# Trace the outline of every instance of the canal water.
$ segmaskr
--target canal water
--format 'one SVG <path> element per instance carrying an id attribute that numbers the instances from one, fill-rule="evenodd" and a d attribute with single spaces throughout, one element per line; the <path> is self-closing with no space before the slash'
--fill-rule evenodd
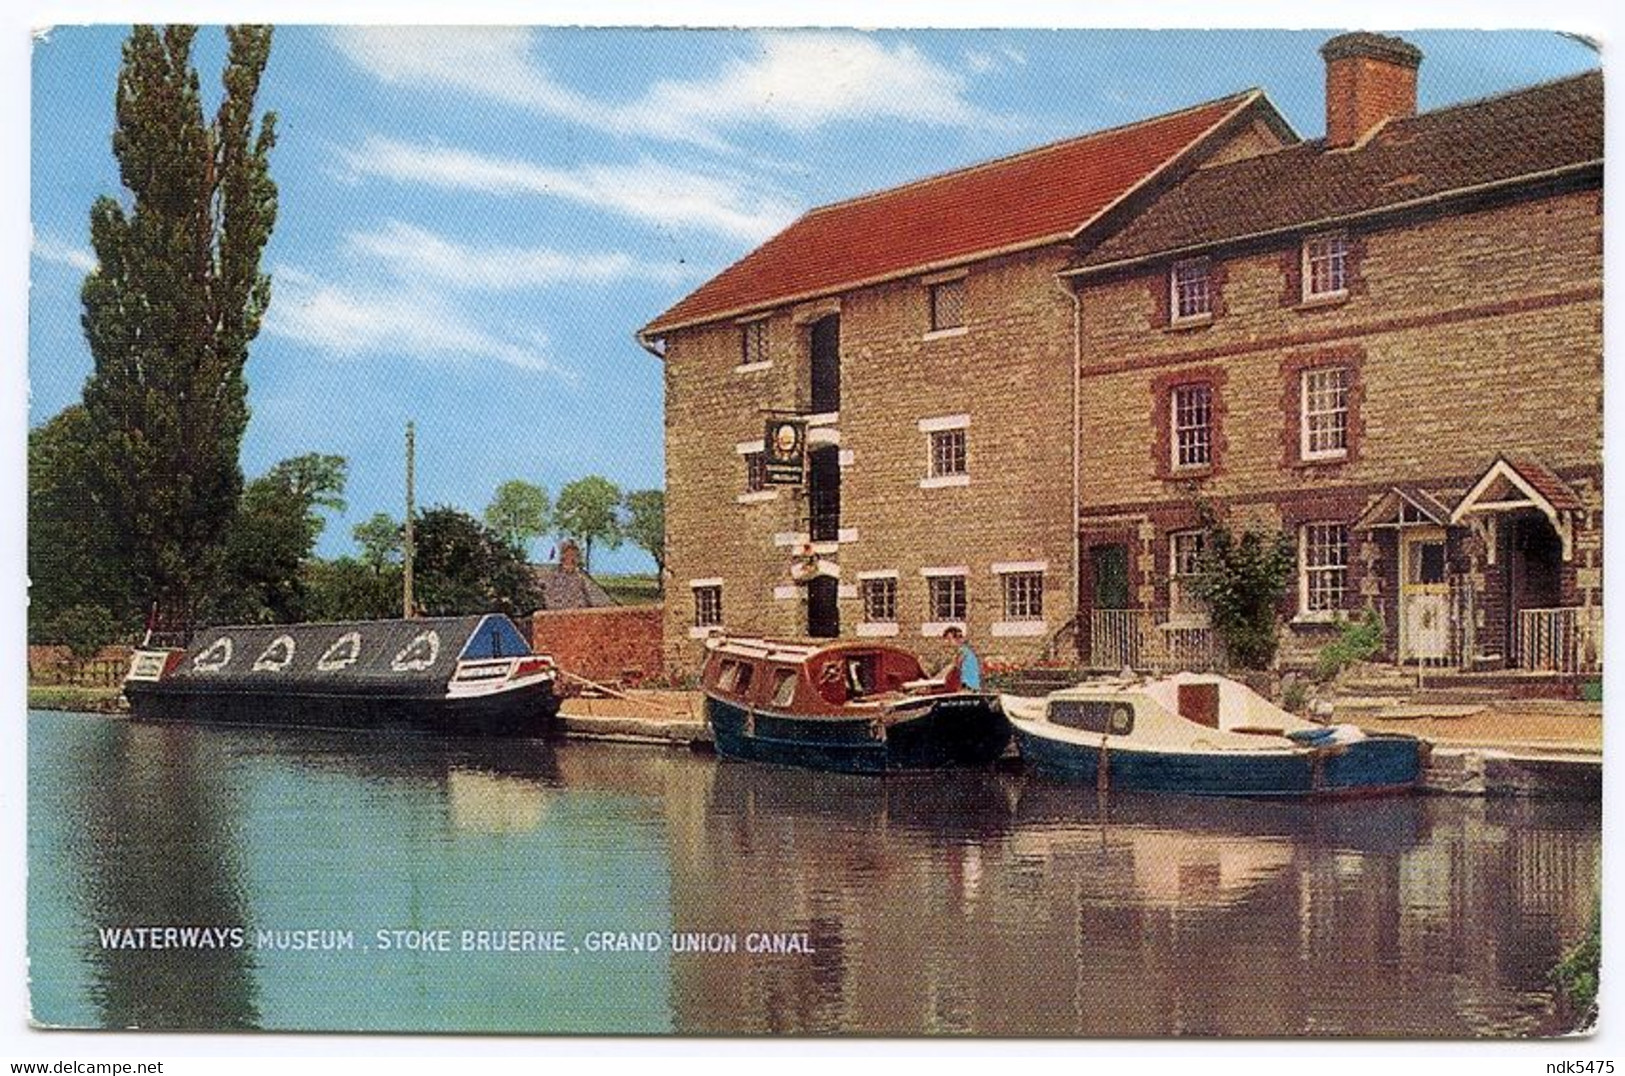
<path id="1" fill-rule="evenodd" d="M 756 767 L 665 748 L 578 742 L 552 744 L 142 725 L 104 717 L 34 712 L 29 719 L 29 952 L 33 1019 L 44 1025 L 103 1028 L 726 1034 L 1493 1037 L 1557 1034 L 1549 970 L 1587 930 L 1598 886 L 1600 816 L 1597 802 L 1417 797 L 1324 804 L 1260 803 L 1117 795 L 1013 773 L 956 772 L 877 780 Z"/>

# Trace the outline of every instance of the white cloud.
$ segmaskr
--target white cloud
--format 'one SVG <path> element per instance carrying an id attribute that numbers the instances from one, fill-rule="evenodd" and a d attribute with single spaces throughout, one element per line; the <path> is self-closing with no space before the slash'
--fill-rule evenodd
<path id="1" fill-rule="evenodd" d="M 317 350 L 348 358 L 365 356 L 408 357 L 431 361 L 463 361 L 486 358 L 529 370 L 554 374 L 573 382 L 575 374 L 551 361 L 545 335 L 533 332 L 502 335 L 476 324 L 432 288 L 345 284 L 324 281 L 298 268 L 280 265 L 272 272 L 276 294 L 265 323 L 267 333 L 299 342 Z"/>
<path id="2" fill-rule="evenodd" d="M 32 255 L 42 261 L 62 265 L 80 272 L 88 273 L 96 268 L 98 264 L 96 257 L 88 250 L 53 237 L 35 235 L 32 246 Z"/>
<path id="3" fill-rule="evenodd" d="M 997 126 L 1003 121 L 969 102 L 964 78 L 931 59 L 908 42 L 886 43 L 872 35 L 855 32 L 807 31 L 760 32 L 749 36 L 750 54 L 725 62 L 717 72 L 693 78 L 661 80 L 630 102 L 609 102 L 578 93 L 559 82 L 537 58 L 537 37 L 529 30 L 503 28 L 347 28 L 332 31 L 332 41 L 351 62 L 388 85 L 458 90 L 622 136 L 647 136 L 723 148 L 722 129 L 763 122 L 797 132 L 852 120 L 899 120 L 945 126 Z"/>
<path id="4" fill-rule="evenodd" d="M 357 149 L 340 151 L 341 158 L 352 176 L 382 178 L 451 190 L 473 190 L 491 194 L 540 196 L 562 199 L 671 229 L 708 231 L 756 242 L 775 232 L 796 215 L 796 208 L 784 198 L 748 189 L 746 181 L 684 171 L 648 158 L 631 165 L 589 165 L 570 169 L 556 168 L 519 159 L 494 157 L 472 151 L 371 136 Z"/>
<path id="5" fill-rule="evenodd" d="M 621 110 L 626 121 L 648 133 L 683 140 L 704 141 L 713 129 L 764 121 L 791 131 L 804 132 L 837 122 L 857 120 L 900 120 L 942 126 L 988 126 L 999 121 L 965 99 L 966 81 L 904 41 L 889 46 L 873 36 L 857 33 L 794 31 L 755 35 L 756 56 L 727 63 L 714 77 L 657 82 L 643 99 Z"/>
<path id="6" fill-rule="evenodd" d="M 344 246 L 348 252 L 377 262 L 400 279 L 435 283 L 457 288 L 490 291 L 511 291 L 564 283 L 608 284 L 630 280 L 643 280 L 674 285 L 692 274 L 684 265 L 643 262 L 619 251 L 575 253 L 542 248 L 464 245 L 425 229 L 399 221 L 390 221 L 379 231 L 348 233 Z"/>

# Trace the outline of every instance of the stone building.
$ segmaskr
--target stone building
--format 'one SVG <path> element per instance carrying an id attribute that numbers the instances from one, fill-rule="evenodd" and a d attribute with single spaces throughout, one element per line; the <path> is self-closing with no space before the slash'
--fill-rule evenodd
<path id="1" fill-rule="evenodd" d="M 1284 610 L 1300 653 L 1325 642 L 1340 619 L 1369 606 L 1386 618 L 1391 657 L 1461 667 L 1577 668 L 1597 660 L 1601 594 L 1601 76 L 1594 73 L 1416 116 L 1417 50 L 1399 39 L 1348 33 L 1326 43 L 1328 136 L 1302 142 L 1258 90 L 814 210 L 645 326 L 638 338 L 665 363 L 667 475 L 666 661 L 691 669 L 707 632 L 885 636 L 929 651 L 945 625 L 960 623 L 993 661 L 1073 656 L 1100 667 L 1202 663 L 1214 650 L 1204 611 L 1180 581 L 1198 556 L 1197 498 L 1238 521 L 1285 529 L 1299 545 L 1299 580 Z M 790 414 L 808 421 L 806 485 L 766 483 L 764 420 Z"/>
<path id="2" fill-rule="evenodd" d="M 1338 620 L 1368 607 L 1382 614 L 1390 658 L 1462 669 L 1508 667 L 1582 673 L 1600 660 L 1602 364 L 1602 80 L 1597 72 L 1415 115 L 1419 50 L 1395 38 L 1353 33 L 1327 42 L 1327 137 L 1195 172 L 1109 235 L 1084 245 L 1064 274 L 1080 299 L 1082 447 L 1080 602 L 1084 652 L 1101 665 L 1204 647 L 1203 612 L 1181 585 L 1201 546 L 1195 503 L 1200 496 L 1242 522 L 1284 529 L 1298 542 L 1298 582 L 1283 611 L 1302 650 L 1325 643 Z"/>
<path id="3" fill-rule="evenodd" d="M 718 629 L 771 635 L 891 637 L 930 653 L 947 625 L 960 624 L 992 660 L 1032 660 L 1064 637 L 1075 610 L 1076 399 L 1072 296 L 1059 279 L 1079 237 L 1110 228 L 1196 167 L 1278 146 L 1293 134 L 1263 95 L 1254 90 L 1132 125 L 1085 136 L 811 211 L 644 327 L 638 337 L 665 365 L 667 493 L 667 659 L 674 669 L 694 668 L 703 636 Z M 764 426 L 774 416 L 799 415 L 808 422 L 806 484 L 777 486 L 765 482 Z"/>

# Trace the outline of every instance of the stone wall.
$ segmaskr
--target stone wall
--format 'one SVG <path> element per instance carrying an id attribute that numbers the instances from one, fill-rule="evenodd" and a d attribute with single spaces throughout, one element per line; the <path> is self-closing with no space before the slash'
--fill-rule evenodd
<path id="1" fill-rule="evenodd" d="M 796 547 L 808 537 L 805 498 L 792 486 L 747 495 L 741 446 L 762 440 L 766 410 L 806 411 L 810 404 L 809 324 L 830 312 L 841 315 L 841 409 L 814 431 L 813 443 L 837 445 L 842 463 L 841 540 L 818 551 L 839 570 L 841 634 L 860 633 L 859 572 L 897 572 L 896 642 L 933 653 L 942 645 L 927 620 L 927 584 L 921 569 L 965 568 L 969 635 L 992 660 L 1022 660 L 1036 655 L 1073 612 L 1071 425 L 1072 302 L 1054 277 L 1066 255 L 1057 247 L 974 264 L 964 278 L 964 331 L 928 332 L 927 275 L 773 313 L 769 327 L 770 366 L 741 366 L 740 325 L 728 323 L 672 333 L 666 350 L 667 558 L 670 574 L 665 633 L 668 664 L 692 669 L 701 654 L 689 585 L 696 580 L 722 579 L 724 626 L 730 631 L 795 637 L 806 633 L 806 588 L 792 583 L 788 571 Z M 921 420 L 962 418 L 967 428 L 968 484 L 925 488 L 928 442 Z M 1044 565 L 1044 620 L 1012 629 L 1003 619 L 1002 583 L 993 566 Z"/>

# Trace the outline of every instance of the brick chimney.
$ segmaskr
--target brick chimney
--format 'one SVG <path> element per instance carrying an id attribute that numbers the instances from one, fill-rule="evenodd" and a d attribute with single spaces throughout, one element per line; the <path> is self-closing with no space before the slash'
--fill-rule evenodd
<path id="1" fill-rule="evenodd" d="M 1319 50 L 1326 63 L 1326 144 L 1329 149 L 1353 145 L 1380 123 L 1392 117 L 1412 116 L 1416 110 L 1417 70 L 1423 57 L 1420 50 L 1403 39 L 1365 32 L 1342 34 L 1327 41 Z"/>

